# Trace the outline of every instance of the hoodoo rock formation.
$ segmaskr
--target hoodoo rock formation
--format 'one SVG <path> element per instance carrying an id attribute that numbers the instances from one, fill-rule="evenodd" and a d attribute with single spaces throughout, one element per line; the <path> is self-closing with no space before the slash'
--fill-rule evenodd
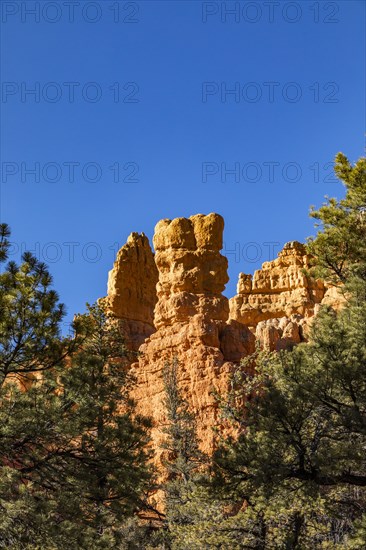
<path id="1" fill-rule="evenodd" d="M 310 269 L 309 257 L 306 253 L 304 245 L 298 242 L 294 241 L 286 244 L 275 260 L 263 264 L 262 269 L 256 271 L 253 276 L 240 273 L 237 290 L 238 294 L 230 300 L 230 313 L 232 317 L 245 324 L 252 326 L 257 325 L 259 321 L 281 317 L 290 317 L 293 313 L 308 317 L 313 315 L 315 304 L 320 303 L 324 295 L 324 285 L 322 281 L 316 281 L 305 274 L 303 270 Z"/>
<path id="2" fill-rule="evenodd" d="M 306 254 L 305 246 L 295 240 L 286 244 L 275 260 L 263 263 L 262 269 L 255 271 L 254 276 L 240 273 L 236 296 L 230 299 L 230 317 L 250 327 L 263 347 L 271 350 L 282 349 L 305 340 L 308 332 L 310 323 L 325 295 L 326 289 L 324 282 L 310 277 L 306 273 L 310 266 L 310 256 Z"/>
<path id="3" fill-rule="evenodd" d="M 137 351 L 146 338 L 154 332 L 154 310 L 157 300 L 156 285 L 158 281 L 158 271 L 154 260 L 154 256 L 147 237 L 143 234 L 131 233 L 125 245 L 119 251 L 113 269 L 109 272 L 107 301 L 109 311 L 120 320 L 121 330 L 125 337 L 127 346 L 133 351 Z"/>
<path id="4" fill-rule="evenodd" d="M 107 303 L 110 310 L 119 320 L 129 348 L 140 353 L 131 366 L 138 382 L 134 394 L 140 412 L 153 418 L 154 426 L 152 434 L 155 448 L 159 448 L 165 417 L 163 403 L 163 371 L 165 364 L 176 358 L 179 363 L 179 384 L 197 418 L 198 435 L 202 442 L 202 449 L 211 452 L 214 445 L 214 433 L 212 429 L 217 424 L 218 411 L 212 390 L 225 391 L 233 364 L 254 351 L 256 338 L 266 349 L 284 349 L 306 339 L 311 320 L 322 302 L 330 303 L 335 297 L 322 281 L 315 280 L 305 273 L 311 262 L 303 245 L 297 242 L 287 243 L 276 259 L 266 263 L 253 275 L 240 274 L 237 295 L 229 300 L 222 293 L 228 280 L 226 258 L 221 254 L 224 222 L 221 216 L 212 213 L 208 215 L 197 214 L 189 218 L 163 219 L 156 225 L 153 241 L 154 255 L 145 234 L 132 233 L 118 254 L 114 266 L 109 275 Z"/>
<path id="5" fill-rule="evenodd" d="M 246 326 L 229 319 L 229 302 L 222 294 L 228 280 L 227 271 L 227 259 L 220 254 L 224 223 L 222 217 L 216 214 L 161 221 L 157 224 L 153 240 L 155 251 L 155 260 L 159 275 L 157 290 L 158 300 L 155 309 L 154 322 L 156 330 L 140 348 L 141 356 L 133 367 L 139 384 L 134 396 L 142 412 L 152 415 L 157 425 L 152 435 L 157 446 L 161 435 L 161 428 L 165 419 L 163 404 L 163 383 L 162 372 L 165 364 L 175 358 L 179 361 L 179 383 L 198 419 L 199 436 L 202 440 L 204 450 L 212 452 L 213 440 L 212 428 L 217 424 L 217 407 L 212 393 L 214 389 L 221 391 L 225 390 L 233 361 L 254 351 L 254 337 Z"/>

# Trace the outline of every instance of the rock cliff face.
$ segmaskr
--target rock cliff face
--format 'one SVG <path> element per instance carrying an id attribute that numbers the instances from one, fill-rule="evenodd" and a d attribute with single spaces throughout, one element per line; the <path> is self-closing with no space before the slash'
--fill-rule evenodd
<path id="1" fill-rule="evenodd" d="M 156 285 L 158 280 L 158 271 L 154 260 L 154 256 L 147 237 L 143 234 L 131 233 L 125 245 L 119 251 L 113 269 L 109 272 L 108 283 L 108 308 L 120 321 L 121 330 L 125 337 L 127 345 L 132 351 L 137 351 L 146 338 L 154 332 L 154 308 L 157 301 Z"/>
<path id="2" fill-rule="evenodd" d="M 324 284 L 305 275 L 304 270 L 309 268 L 309 256 L 306 254 L 304 244 L 294 241 L 286 244 L 275 260 L 263 264 L 262 269 L 256 271 L 253 276 L 240 273 L 236 296 L 230 300 L 230 316 L 247 325 L 254 326 L 261 321 L 282 317 L 290 317 L 293 313 L 308 317 L 313 315 L 315 305 L 321 302 L 324 295 Z"/>
<path id="3" fill-rule="evenodd" d="M 155 260 L 159 275 L 154 321 L 156 330 L 140 348 L 141 356 L 138 363 L 133 365 L 138 384 L 134 397 L 138 402 L 140 410 L 154 417 L 156 425 L 153 436 L 157 446 L 161 435 L 161 428 L 165 420 L 163 405 L 163 386 L 162 373 L 165 363 L 176 357 L 179 362 L 179 383 L 198 418 L 199 433 L 204 451 L 213 451 L 213 428 L 217 423 L 217 408 L 212 393 L 213 389 L 225 390 L 233 359 L 237 360 L 254 350 L 254 337 L 246 326 L 229 319 L 229 302 L 222 294 L 227 280 L 227 259 L 219 253 L 222 247 L 223 219 L 217 214 L 161 221 L 157 224 L 153 241 L 156 253 Z"/>
<path id="4" fill-rule="evenodd" d="M 262 269 L 256 271 L 253 276 L 240 273 L 236 296 L 230 299 L 230 317 L 251 327 L 257 338 L 265 348 L 272 350 L 284 349 L 306 339 L 311 319 L 318 308 L 325 295 L 325 286 L 322 281 L 313 279 L 304 273 L 310 266 L 310 258 L 306 253 L 304 245 L 295 241 L 286 244 L 275 260 L 263 264 Z"/>
<path id="5" fill-rule="evenodd" d="M 118 254 L 113 268 L 109 274 L 107 303 L 109 308 L 119 320 L 129 348 L 140 353 L 137 360 L 130 365 L 138 381 L 134 395 L 140 412 L 154 419 L 153 437 L 154 445 L 158 450 L 165 418 L 163 403 L 163 385 L 162 372 L 165 364 L 176 358 L 179 363 L 179 384 L 198 420 L 198 428 L 203 450 L 211 452 L 214 445 L 213 427 L 217 425 L 218 413 L 212 390 L 225 391 L 230 372 L 235 362 L 254 351 L 256 338 L 266 349 L 276 350 L 288 348 L 306 339 L 311 321 L 321 303 L 337 303 L 339 296 L 320 281 L 316 281 L 304 273 L 311 263 L 303 245 L 297 242 L 287 243 L 276 260 L 266 263 L 253 275 L 239 274 L 238 295 L 228 300 L 222 293 L 228 280 L 227 271 L 227 259 L 221 255 L 224 221 L 218 214 L 198 215 L 189 218 L 163 219 L 156 226 L 153 240 L 155 256 L 145 235 L 132 233 Z"/>

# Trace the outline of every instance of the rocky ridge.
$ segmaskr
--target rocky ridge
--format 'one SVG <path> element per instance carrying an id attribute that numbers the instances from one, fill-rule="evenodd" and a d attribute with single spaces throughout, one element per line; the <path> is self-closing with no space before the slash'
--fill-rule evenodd
<path id="1" fill-rule="evenodd" d="M 226 258 L 221 254 L 224 222 L 220 215 L 212 213 L 208 215 L 197 214 L 189 218 L 163 219 L 156 224 L 153 240 L 155 255 L 145 234 L 132 233 L 118 253 L 113 269 L 109 272 L 107 304 L 110 310 L 118 319 L 130 350 L 138 353 L 131 365 L 138 384 L 134 394 L 140 412 L 153 417 L 154 425 L 152 436 L 155 449 L 159 448 L 164 422 L 162 371 L 166 363 L 176 357 L 179 362 L 179 384 L 198 420 L 199 434 L 203 450 L 212 452 L 214 444 L 213 427 L 217 426 L 218 412 L 212 390 L 225 391 L 233 365 L 254 351 L 256 338 L 266 349 L 284 349 L 306 339 L 311 321 L 322 303 L 331 303 L 337 300 L 333 290 L 327 288 L 323 281 L 315 280 L 306 273 L 311 261 L 303 245 L 297 242 L 288 242 L 276 259 L 266 263 L 252 275 L 240 273 L 236 296 L 228 300 L 222 293 L 228 280 Z"/>

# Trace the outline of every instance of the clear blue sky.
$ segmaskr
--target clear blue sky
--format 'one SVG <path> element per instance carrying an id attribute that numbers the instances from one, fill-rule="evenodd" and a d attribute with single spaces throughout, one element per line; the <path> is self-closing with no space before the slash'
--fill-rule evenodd
<path id="1" fill-rule="evenodd" d="M 195 1 L 87 2 L 2 2 L 2 127 L 1 156 L 2 168 L 1 219 L 12 225 L 12 257 L 17 260 L 21 246 L 34 251 L 49 265 L 62 301 L 66 304 L 70 316 L 106 292 L 107 275 L 117 249 L 132 231 L 144 232 L 151 238 L 157 220 L 214 211 L 225 216 L 225 245 L 231 279 L 225 294 L 234 295 L 239 271 L 252 272 L 290 240 L 303 240 L 314 231 L 308 216 L 309 204 L 319 205 L 324 195 L 342 195 L 342 186 L 331 178 L 331 164 L 337 151 L 343 151 L 353 161 L 364 154 L 365 114 L 365 3 L 360 1 L 320 2 L 206 2 Z M 225 13 L 225 7 L 239 9 L 235 14 Z"/>

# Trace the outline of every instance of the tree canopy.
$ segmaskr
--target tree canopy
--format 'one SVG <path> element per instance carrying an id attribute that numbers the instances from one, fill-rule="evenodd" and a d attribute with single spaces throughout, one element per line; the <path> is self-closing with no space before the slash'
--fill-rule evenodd
<path id="1" fill-rule="evenodd" d="M 309 250 L 315 255 L 316 272 L 335 284 L 343 285 L 348 299 L 340 313 L 325 305 L 313 321 L 309 342 L 299 345 L 292 350 L 278 353 L 257 352 L 255 357 L 245 359 L 234 375 L 231 395 L 223 408 L 240 430 L 240 438 L 227 440 L 216 454 L 217 485 L 234 498 L 242 498 L 253 511 L 265 518 L 264 548 L 365 548 L 366 476 L 366 252 L 365 246 L 366 161 L 363 157 L 352 167 L 344 155 L 337 154 L 335 169 L 347 189 L 343 200 L 328 199 L 326 204 L 310 214 L 321 223 L 318 235 L 309 242 Z M 245 407 L 235 407 L 236 403 L 244 397 Z M 255 374 L 248 367 L 254 359 L 256 365 Z"/>
<path id="2" fill-rule="evenodd" d="M 12 550 L 95 549 L 145 550 L 274 549 L 365 549 L 366 541 L 366 158 L 353 164 L 340 152 L 335 159 L 335 172 L 345 186 L 344 199 L 328 198 L 318 210 L 312 209 L 311 216 L 317 221 L 318 233 L 306 245 L 314 260 L 313 274 L 336 286 L 346 299 L 339 312 L 324 304 L 312 321 L 309 341 L 279 352 L 269 352 L 259 349 L 234 368 L 229 393 L 218 398 L 223 418 L 232 425 L 232 436 L 220 440 L 213 458 L 201 453 L 195 417 L 179 388 L 179 361 L 168 363 L 163 371 L 166 420 L 162 450 L 164 472 L 161 487 L 165 502 L 165 518 L 158 530 L 139 520 L 139 513 L 152 507 L 151 494 L 157 486 L 151 460 L 150 420 L 138 414 L 130 395 L 135 381 L 129 369 L 126 347 L 117 322 L 100 303 L 88 307 L 87 313 L 75 317 L 73 337 L 63 338 L 60 328 L 64 313 L 47 267 L 27 252 L 19 265 L 7 261 L 10 231 L 6 224 L 0 224 L 0 263 L 6 266 L 0 274 L 0 546 Z"/>
<path id="3" fill-rule="evenodd" d="M 99 305 L 89 306 L 87 314 L 75 318 L 73 337 L 62 338 L 60 328 L 65 311 L 51 285 L 52 279 L 46 266 L 27 252 L 19 266 L 9 261 L 0 278 L 0 545 L 9 549 L 32 548 L 123 548 L 124 524 L 131 530 L 130 518 L 147 505 L 147 496 L 153 484 L 149 460 L 151 452 L 148 448 L 150 421 L 136 414 L 129 393 L 134 382 L 126 368 L 126 349 L 116 323 Z M 1 225 L 0 260 L 6 261 L 9 232 L 8 226 Z"/>

